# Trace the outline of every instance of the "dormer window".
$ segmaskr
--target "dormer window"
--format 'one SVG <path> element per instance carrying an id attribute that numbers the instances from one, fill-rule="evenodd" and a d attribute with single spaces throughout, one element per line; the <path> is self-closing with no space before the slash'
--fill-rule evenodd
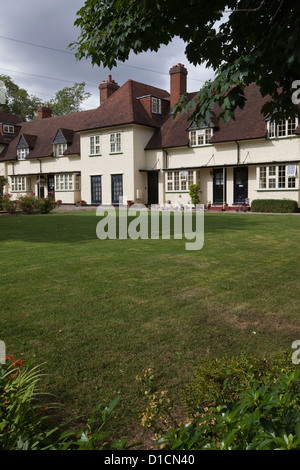
<path id="1" fill-rule="evenodd" d="M 55 138 L 52 142 L 53 148 L 53 156 L 57 158 L 59 157 L 63 157 L 66 150 L 68 146 L 69 145 L 67 144 L 72 142 L 73 131 L 72 130 L 64 129 L 59 129 L 56 134 Z"/>
<path id="2" fill-rule="evenodd" d="M 20 161 L 25 160 L 27 155 L 28 155 L 29 151 L 29 148 L 27 147 L 23 148 L 18 148 L 17 151 L 17 159 Z"/>
<path id="3" fill-rule="evenodd" d="M 282 120 L 277 124 L 273 121 L 269 121 L 268 124 L 268 138 L 272 139 L 273 138 L 287 137 L 295 135 L 295 132 L 298 125 L 298 118 L 294 118 L 292 119 Z"/>
<path id="4" fill-rule="evenodd" d="M 153 97 L 151 99 L 151 108 L 152 114 L 161 114 L 161 99 Z"/>
<path id="5" fill-rule="evenodd" d="M 196 147 L 210 144 L 210 140 L 213 134 L 213 129 L 211 128 L 204 128 L 206 129 L 191 130 L 190 133 L 190 146 L 192 147 Z"/>
<path id="6" fill-rule="evenodd" d="M 58 144 L 54 144 L 53 147 L 53 153 L 54 157 L 61 157 L 65 154 L 64 153 L 67 148 L 67 143 L 62 143 Z"/>
<path id="7" fill-rule="evenodd" d="M 3 124 L 3 133 L 6 134 L 14 134 L 14 126 L 12 125 Z"/>

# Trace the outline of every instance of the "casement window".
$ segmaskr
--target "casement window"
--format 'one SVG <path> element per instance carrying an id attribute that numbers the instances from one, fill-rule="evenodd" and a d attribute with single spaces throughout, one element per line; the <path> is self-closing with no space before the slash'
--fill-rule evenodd
<path id="1" fill-rule="evenodd" d="M 67 148 L 67 143 L 61 143 L 57 144 L 54 144 L 53 147 L 53 153 L 54 157 L 61 157 L 63 156 L 65 151 Z"/>
<path id="2" fill-rule="evenodd" d="M 76 174 L 75 177 L 75 190 L 78 191 L 80 190 L 80 175 Z"/>
<path id="3" fill-rule="evenodd" d="M 90 155 L 100 155 L 100 135 L 90 136 Z"/>
<path id="4" fill-rule="evenodd" d="M 25 148 L 21 148 L 17 149 L 17 160 L 21 161 L 25 159 L 29 152 L 29 148 L 27 147 Z"/>
<path id="5" fill-rule="evenodd" d="M 295 119 L 280 120 L 278 124 L 272 121 L 268 121 L 268 136 L 270 139 L 275 138 L 286 137 L 295 135 L 295 131 L 298 125 L 298 118 L 293 118 Z"/>
<path id="6" fill-rule="evenodd" d="M 114 133 L 110 134 L 110 153 L 120 153 L 121 151 L 121 133 Z"/>
<path id="7" fill-rule="evenodd" d="M 259 168 L 259 189 L 293 189 L 298 187 L 297 166 L 298 165 L 292 164 L 288 165 L 279 165 L 263 166 Z"/>
<path id="8" fill-rule="evenodd" d="M 11 177 L 11 191 L 14 192 L 18 192 L 22 191 L 22 192 L 26 191 L 26 177 L 22 176 L 13 176 L 15 177 Z"/>
<path id="9" fill-rule="evenodd" d="M 210 140 L 213 134 L 213 129 L 211 128 L 205 128 L 207 129 L 202 129 L 194 130 L 190 131 L 190 146 L 193 147 L 201 146 L 210 144 Z"/>
<path id="10" fill-rule="evenodd" d="M 151 108 L 152 114 L 161 114 L 161 99 L 153 97 L 151 99 Z"/>
<path id="11" fill-rule="evenodd" d="M 58 191 L 73 191 L 74 189 L 74 178 L 73 174 L 62 174 L 58 175 L 55 175 L 55 190 Z"/>
<path id="12" fill-rule="evenodd" d="M 8 125 L 4 124 L 3 127 L 3 133 L 8 134 L 14 134 L 14 126 L 10 125 Z"/>
<path id="13" fill-rule="evenodd" d="M 194 184 L 199 181 L 199 171 L 189 170 L 188 171 L 184 170 L 185 171 L 168 171 L 166 174 L 166 187 L 167 191 L 188 191 L 190 185 Z"/>

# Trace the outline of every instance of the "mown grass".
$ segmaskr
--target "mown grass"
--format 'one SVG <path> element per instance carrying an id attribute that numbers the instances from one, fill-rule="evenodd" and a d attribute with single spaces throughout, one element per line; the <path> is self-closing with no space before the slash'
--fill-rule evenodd
<path id="1" fill-rule="evenodd" d="M 138 414 L 143 405 L 135 377 L 145 368 L 151 367 L 180 409 L 180 395 L 191 377 L 193 368 L 206 355 L 219 356 L 227 354 L 253 353 L 260 356 L 291 347 L 293 341 L 300 338 L 299 306 L 300 242 L 300 215 L 205 214 L 205 240 L 203 250 L 185 251 L 185 240 L 99 240 L 96 236 L 97 219 L 93 211 L 78 213 L 0 217 L 0 256 L 1 262 L 0 283 L 0 339 L 6 343 L 7 353 L 34 363 L 45 363 L 44 387 L 49 393 L 54 393 L 62 404 L 61 417 L 88 416 L 96 403 L 107 403 L 118 394 L 122 399 L 112 431 L 128 437 L 139 430 Z"/>

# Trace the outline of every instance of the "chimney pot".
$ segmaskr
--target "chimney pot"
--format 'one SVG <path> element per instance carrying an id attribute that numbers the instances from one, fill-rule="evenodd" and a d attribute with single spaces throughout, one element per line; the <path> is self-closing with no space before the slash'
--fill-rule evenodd
<path id="1" fill-rule="evenodd" d="M 101 84 L 99 85 L 100 95 L 100 106 L 119 88 L 119 85 L 113 80 L 111 75 L 109 75 L 107 81 L 103 80 Z"/>
<path id="2" fill-rule="evenodd" d="M 178 101 L 181 95 L 187 92 L 187 76 L 188 72 L 184 65 L 179 63 L 173 66 L 170 70 L 170 97 L 171 95 L 170 104 L 170 108 L 173 109 L 175 105 Z"/>
<path id="3" fill-rule="evenodd" d="M 52 111 L 48 104 L 45 105 L 43 102 L 40 107 L 39 107 L 37 111 L 38 115 L 38 120 L 44 119 L 52 117 Z"/>

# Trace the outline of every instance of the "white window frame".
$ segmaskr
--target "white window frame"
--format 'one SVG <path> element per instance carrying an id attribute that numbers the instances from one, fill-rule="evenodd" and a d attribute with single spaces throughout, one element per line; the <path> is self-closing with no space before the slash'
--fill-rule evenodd
<path id="1" fill-rule="evenodd" d="M 160 98 L 152 97 L 151 100 L 151 110 L 152 114 L 161 114 L 161 110 L 162 108 L 161 104 L 161 100 Z"/>
<path id="2" fill-rule="evenodd" d="M 26 192 L 26 187 L 27 183 L 26 178 L 25 176 L 12 176 L 11 179 L 11 192 Z"/>
<path id="3" fill-rule="evenodd" d="M 58 158 L 59 157 L 63 157 L 64 155 L 64 153 L 67 148 L 67 143 L 60 143 L 58 144 L 53 144 L 53 153 L 54 157 Z"/>
<path id="4" fill-rule="evenodd" d="M 8 134 L 14 134 L 14 127 L 13 125 L 3 124 L 3 133 Z"/>
<path id="5" fill-rule="evenodd" d="M 55 191 L 59 192 L 60 191 L 73 191 L 76 186 L 76 184 L 74 184 L 74 175 L 71 173 L 65 173 L 61 174 L 56 174 L 55 177 Z"/>
<path id="6" fill-rule="evenodd" d="M 110 152 L 111 154 L 120 153 L 122 152 L 121 133 L 119 132 L 115 132 L 117 133 L 111 133 L 110 136 Z"/>
<path id="7" fill-rule="evenodd" d="M 200 176 L 199 171 L 191 170 L 177 170 L 173 171 L 171 170 L 166 172 L 165 179 L 166 177 L 166 192 L 189 192 L 189 185 L 195 184 L 200 181 Z"/>
<path id="8" fill-rule="evenodd" d="M 100 155 L 101 153 L 101 143 L 100 136 L 98 133 L 97 135 L 91 136 L 90 137 L 90 155 L 94 156 L 95 155 Z"/>
<path id="9" fill-rule="evenodd" d="M 76 174 L 74 180 L 74 185 L 75 191 L 80 191 L 81 187 L 81 178 L 79 174 Z"/>
<path id="10" fill-rule="evenodd" d="M 270 139 L 292 137 L 290 136 L 295 136 L 295 131 L 299 123 L 299 120 L 297 116 L 296 118 L 292 119 L 281 120 L 277 125 L 274 121 L 268 121 L 268 138 Z"/>
<path id="11" fill-rule="evenodd" d="M 206 128 L 202 129 L 194 130 L 190 131 L 189 139 L 191 148 L 192 147 L 197 147 L 201 146 L 210 145 L 210 141 L 213 135 L 213 128 Z"/>
<path id="12" fill-rule="evenodd" d="M 293 189 L 297 190 L 299 187 L 298 170 L 297 165 L 289 164 L 276 165 L 265 165 L 258 167 L 258 180 L 259 190 L 278 190 Z M 289 174 L 288 169 L 293 166 L 293 174 Z"/>
<path id="13" fill-rule="evenodd" d="M 17 160 L 19 161 L 23 161 L 27 158 L 26 157 L 29 153 L 29 148 L 27 147 L 23 148 L 21 148 L 17 149 Z"/>

